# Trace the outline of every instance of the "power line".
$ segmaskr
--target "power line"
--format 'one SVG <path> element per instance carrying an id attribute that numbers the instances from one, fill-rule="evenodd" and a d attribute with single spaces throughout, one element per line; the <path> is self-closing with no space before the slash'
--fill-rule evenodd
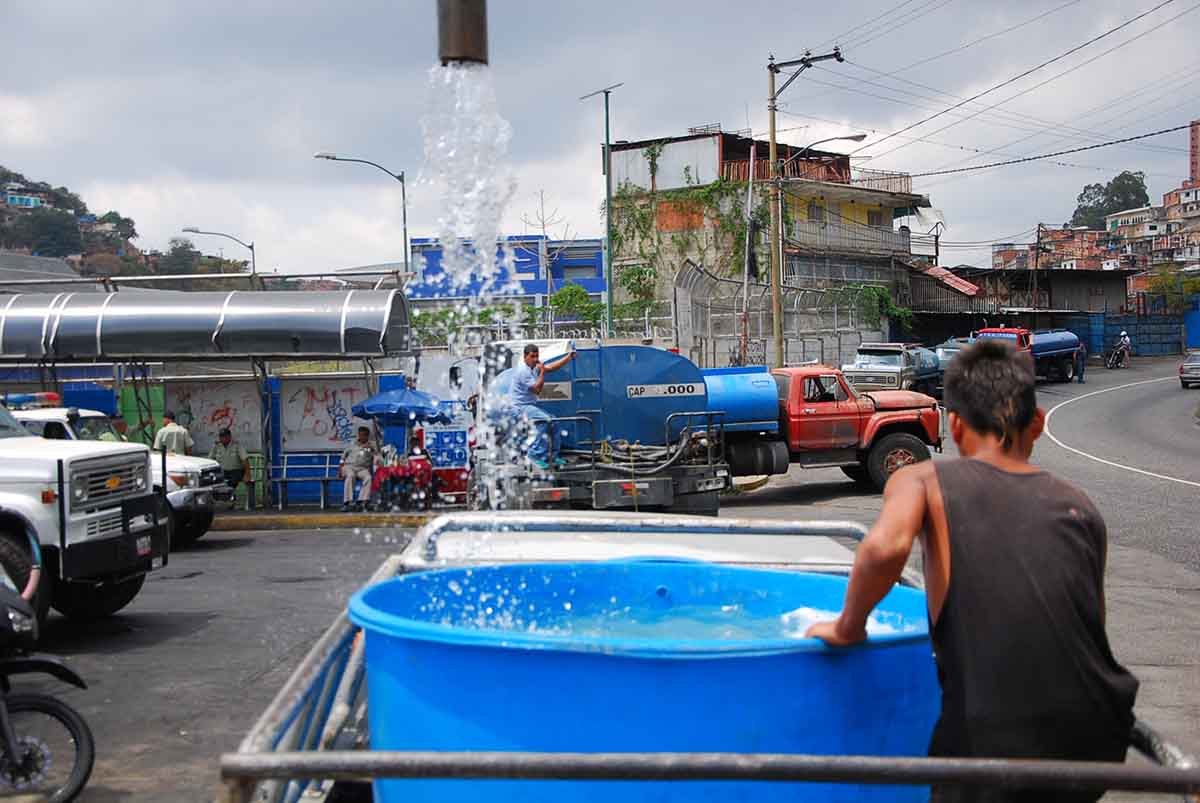
<path id="1" fill-rule="evenodd" d="M 1030 138 L 1045 132 L 1048 126 L 1072 132 L 1096 141 L 1103 141 L 1105 135 L 1047 120 L 1045 126 L 1031 127 L 1006 119 L 1011 116 L 1014 120 L 1023 119 L 1018 114 L 998 113 L 1005 114 L 1004 118 L 987 121 L 992 125 L 1031 133 Z M 928 109 L 935 108 L 925 104 L 917 104 L 910 100 L 901 99 L 873 93 L 835 82 L 828 82 L 813 78 L 808 78 L 807 83 L 839 88 L 845 91 L 902 105 Z M 899 93 L 923 100 L 939 100 L 925 95 L 894 87 L 885 86 L 869 81 L 851 76 L 845 76 L 850 80 L 885 90 Z M 1186 153 L 1186 149 L 1167 146 L 1155 146 L 1145 145 L 1139 146 L 1149 150 L 1169 152 Z M 973 118 L 968 111 L 954 114 L 963 122 Z M 900 148 L 894 148 L 881 154 L 876 154 L 871 158 L 878 158 Z M 1027 115 L 1025 119 L 1036 121 L 1039 119 Z M 949 93 L 941 92 L 951 97 L 955 97 Z M 921 138 L 910 138 L 919 142 Z M 900 135 L 901 140 L 907 139 Z"/>
<path id="2" fill-rule="evenodd" d="M 1013 95 L 971 115 L 966 119 L 971 119 L 976 116 L 1038 89 L 1047 84 L 1092 63 L 1114 51 L 1158 30 L 1166 24 L 1174 21 L 1200 7 L 1199 2 L 1179 14 L 1160 23 L 1154 27 L 1132 37 L 1087 60 L 1045 80 Z M 938 133 L 966 121 L 960 120 L 935 130 L 934 134 Z M 899 145 L 881 154 L 875 154 L 876 158 L 889 154 L 906 146 Z M 1153 11 L 1174 0 L 1166 0 Z M 1134 19 L 1135 20 L 1151 12 L 1145 12 Z M 1129 24 L 1131 20 L 1119 27 Z M 1114 28 L 1109 33 L 1118 29 Z"/>
<path id="3" fill-rule="evenodd" d="M 1003 35 L 1026 26 L 1060 10 L 1081 2 L 1081 0 L 1068 0 L 1064 4 L 1010 27 L 991 33 L 938 54 L 917 61 L 896 69 L 893 73 L 905 72 L 914 68 L 966 49 L 980 43 Z M 814 94 L 813 98 L 832 93 L 826 92 Z"/>
<path id="4" fill-rule="evenodd" d="M 1132 112 L 1158 102 L 1165 96 L 1175 94 L 1178 86 L 1185 80 L 1200 73 L 1200 65 L 1182 74 L 1170 75 L 1171 83 L 1166 89 L 1152 96 L 1149 100 L 1131 107 L 1126 107 L 1116 114 L 1103 118 L 1095 124 L 1099 127 L 1104 127 L 1120 118 L 1129 116 Z M 1110 130 L 1110 134 L 1129 128 L 1136 124 L 1174 111 L 1180 107 L 1195 102 L 1198 98 L 1194 97 L 1150 115 L 1133 120 Z M 1143 92 L 1139 88 L 1104 102 L 1081 113 L 1078 117 L 1088 117 L 1103 109 L 1110 109 L 1122 103 L 1127 99 Z M 981 154 L 1011 155 L 1001 150 L 1027 141 L 1047 132 L 1037 132 L 1003 144 L 994 149 L 984 150 Z M 936 169 L 948 168 L 971 161 L 976 157 L 967 157 L 940 165 Z M 1045 146 L 1051 146 L 1068 141 L 1071 137 L 1057 137 Z M 935 182 L 933 186 L 939 186 L 947 182 Z M 1166 175 L 1148 173 L 1146 175 Z M 1185 149 L 1170 149 L 1182 151 Z"/>
<path id="5" fill-rule="evenodd" d="M 981 165 L 911 174 L 913 178 L 952 174 L 970 171 L 981 170 L 1039 160 L 1091 150 L 1143 139 L 1190 128 L 1190 123 L 1174 127 L 1125 138 L 1034 156 L 1025 157 Z"/>
<path id="6" fill-rule="evenodd" d="M 885 35 L 892 33 L 909 24 L 917 19 L 943 7 L 953 0 L 930 0 L 923 5 L 911 10 L 906 16 L 893 22 L 889 25 L 882 26 L 865 38 L 857 38 L 845 44 L 857 48 L 863 47 Z"/>
<path id="7" fill-rule="evenodd" d="M 1057 121 L 1039 118 L 1032 115 L 1003 111 L 992 111 L 991 114 L 1000 115 L 1007 119 L 1027 120 L 1042 124 L 1036 128 L 1039 133 L 1048 127 L 1066 131 L 1101 141 L 1105 135 Z M 872 68 L 847 60 L 853 66 L 874 73 L 888 79 L 904 83 L 942 95 L 952 99 L 961 99 L 961 96 L 924 84 L 881 72 Z M 932 98 L 900 89 L 886 86 L 852 76 L 845 76 L 850 79 L 885 89 L 937 101 L 936 97 Z M 1171 150 L 1178 152 L 1188 152 L 1184 148 L 1160 148 L 1154 145 L 1153 149 Z M 979 110 L 977 114 L 983 114 L 986 110 Z"/>
<path id="8" fill-rule="evenodd" d="M 889 15 L 903 7 L 915 1 L 916 0 L 903 0 L 903 1 L 873 18 L 850 28 L 835 36 L 823 41 L 811 49 L 820 50 L 829 45 L 840 41 L 851 33 L 869 25 L 880 19 Z"/>
<path id="9" fill-rule="evenodd" d="M 1004 29 L 986 35 L 941 53 L 917 61 L 900 68 L 895 72 L 903 72 L 964 50 L 981 43 L 1027 26 L 1061 10 L 1081 2 L 1081 0 L 1069 0 L 1063 4 L 1022 22 Z"/>
<path id="10" fill-rule="evenodd" d="M 1015 82 L 1092 44 L 1124 28 L 1175 1 L 1173 0 L 1165 0 L 1149 10 L 1138 15 L 1074 47 L 1015 76 L 978 93 L 963 101 L 933 115 L 925 118 L 898 130 L 869 146 L 864 146 L 850 153 L 855 153 L 868 147 L 873 147 L 891 138 L 897 134 L 901 134 L 935 119 L 968 103 Z"/>
<path id="11" fill-rule="evenodd" d="M 978 156 L 991 154 L 1019 158 L 1026 155 L 1006 152 L 1002 150 L 981 148 L 922 137 L 899 136 L 898 139 L 928 144 L 955 150 L 975 152 Z M 780 114 L 787 116 L 827 123 L 835 125 L 848 125 L 854 129 L 872 133 L 879 133 L 878 129 L 850 124 L 840 121 L 808 115 L 802 115 L 788 111 L 780 110 Z M 1100 165 L 1079 164 L 1054 160 L 1053 165 L 1070 168 L 1085 169 L 1102 172 L 1120 171 L 1122 168 Z M 1145 175 L 1176 179 L 1175 174 L 1142 171 Z M 946 166 L 953 166 L 979 157 L 975 156 L 955 161 Z M 943 182 L 933 182 L 929 187 L 940 186 Z M 1151 116 L 1158 116 L 1174 110 L 1171 109 Z M 1031 136 L 1035 136 L 1044 132 L 1040 131 Z M 1065 141 L 1065 137 L 1057 141 Z M 790 129 L 780 129 L 785 131 Z"/>

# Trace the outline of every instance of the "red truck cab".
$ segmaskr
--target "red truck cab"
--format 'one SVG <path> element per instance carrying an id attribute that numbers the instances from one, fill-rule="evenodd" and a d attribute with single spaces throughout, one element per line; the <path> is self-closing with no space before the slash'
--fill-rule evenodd
<path id="1" fill-rule="evenodd" d="M 807 365 L 772 370 L 778 388 L 781 436 L 786 440 L 790 461 L 808 467 L 840 467 L 846 475 L 860 482 L 870 482 L 881 489 L 892 472 L 903 466 L 930 458 L 930 448 L 940 451 L 942 443 L 942 418 L 936 400 L 924 394 L 899 390 L 857 393 L 837 368 L 821 365 Z"/>

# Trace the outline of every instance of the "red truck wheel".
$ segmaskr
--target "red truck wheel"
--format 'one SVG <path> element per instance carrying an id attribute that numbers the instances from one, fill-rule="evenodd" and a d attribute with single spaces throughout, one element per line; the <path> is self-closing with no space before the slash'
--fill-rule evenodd
<path id="1" fill-rule="evenodd" d="M 906 432 L 897 432 L 885 436 L 877 440 L 867 457 L 867 469 L 872 481 L 878 490 L 882 491 L 892 473 L 904 466 L 930 459 L 930 453 L 927 446 L 920 438 Z"/>

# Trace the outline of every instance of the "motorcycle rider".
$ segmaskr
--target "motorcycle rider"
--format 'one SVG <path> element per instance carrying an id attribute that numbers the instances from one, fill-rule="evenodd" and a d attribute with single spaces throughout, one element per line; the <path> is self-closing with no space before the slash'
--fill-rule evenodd
<path id="1" fill-rule="evenodd" d="M 1119 357 L 1116 353 L 1113 354 L 1114 364 L 1119 366 L 1127 363 L 1132 353 L 1132 346 L 1131 339 L 1126 331 L 1122 330 L 1118 339 L 1114 347 L 1114 352 L 1123 352 Z"/>

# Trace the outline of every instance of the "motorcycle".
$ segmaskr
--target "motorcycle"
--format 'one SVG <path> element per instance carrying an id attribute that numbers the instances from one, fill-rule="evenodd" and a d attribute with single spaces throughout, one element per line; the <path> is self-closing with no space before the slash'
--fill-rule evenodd
<path id="1" fill-rule="evenodd" d="M 1128 366 L 1129 352 L 1128 348 L 1121 346 L 1117 346 L 1106 353 L 1104 362 L 1107 369 L 1111 369 L 1124 368 Z"/>
<path id="2" fill-rule="evenodd" d="M 94 738 L 85 720 L 73 707 L 51 695 L 32 692 L 13 692 L 10 681 L 11 676 L 26 674 L 44 674 L 82 689 L 88 688 L 82 678 L 57 657 L 30 651 L 37 638 L 38 621 L 31 601 L 36 591 L 41 570 L 40 549 L 31 537 L 32 569 L 22 592 L 0 583 L 0 798 L 12 793 L 37 795 L 55 803 L 74 800 L 88 781 L 93 767 L 95 752 Z"/>

